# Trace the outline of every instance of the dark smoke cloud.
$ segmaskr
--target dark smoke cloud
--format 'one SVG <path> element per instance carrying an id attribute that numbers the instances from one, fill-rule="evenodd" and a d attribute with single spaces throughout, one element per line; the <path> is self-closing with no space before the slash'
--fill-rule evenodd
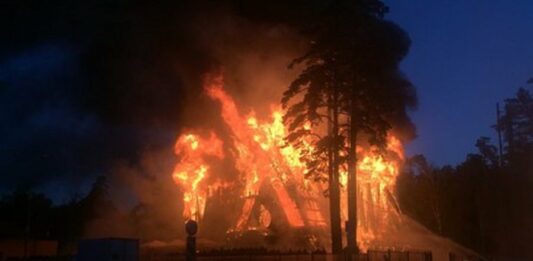
<path id="1" fill-rule="evenodd" d="M 5 1 L 0 4 L 0 31 L 3 39 L 0 43 L 0 190 L 17 186 L 36 187 L 61 179 L 74 182 L 110 172 L 117 162 L 137 163 L 146 151 L 165 150 L 167 157 L 172 157 L 172 144 L 182 127 L 190 128 L 214 125 L 219 121 L 217 105 L 202 95 L 202 79 L 205 73 L 219 69 L 238 72 L 227 79 L 243 97 L 241 101 L 252 103 L 265 95 L 270 97 L 291 74 L 282 75 L 277 82 L 272 72 L 264 68 L 266 60 L 275 60 L 267 66 L 285 66 L 291 57 L 285 60 L 267 55 L 256 57 L 253 53 L 259 50 L 286 51 L 286 42 L 298 39 L 286 29 L 279 29 L 277 16 L 284 15 L 285 4 L 266 1 L 162 1 L 52 1 Z M 262 79 L 259 88 L 272 84 L 270 91 L 254 93 L 251 77 L 243 76 L 252 73 L 245 68 L 262 72 L 254 76 Z M 261 39 L 271 39 L 262 44 Z"/>
<path id="2" fill-rule="evenodd" d="M 0 27 L 3 39 L 0 43 L 0 117 L 2 123 L 0 130 L 0 183 L 3 190 L 14 185 L 34 186 L 55 178 L 71 177 L 102 174 L 117 159 L 135 160 L 139 153 L 144 147 L 171 144 L 179 127 L 181 104 L 187 94 L 183 89 L 184 84 L 198 82 L 201 73 L 206 71 L 214 62 L 206 51 L 191 38 L 187 23 L 189 14 L 198 12 L 196 8 L 185 2 L 157 6 L 126 1 L 58 1 L 5 1 L 1 4 Z M 181 77 L 179 63 L 184 74 L 190 75 L 188 80 Z"/>
<path id="3" fill-rule="evenodd" d="M 147 154 L 158 154 L 157 162 L 175 161 L 172 149 L 175 138 L 182 128 L 194 128 L 222 126 L 218 106 L 202 94 L 202 80 L 205 74 L 214 71 L 232 72 L 225 75 L 228 90 L 245 109 L 263 103 L 267 100 L 279 100 L 280 89 L 284 89 L 297 72 L 284 69 L 291 59 L 305 52 L 305 40 L 289 27 L 304 21 L 303 17 L 323 2 L 293 1 L 97 1 L 3 1 L 0 6 L 0 122 L 0 190 L 20 186 L 38 187 L 58 179 L 74 182 L 116 171 L 118 164 L 135 170 L 133 175 L 124 175 L 122 170 L 119 177 L 162 175 L 170 182 L 171 163 L 156 172 L 142 166 L 141 162 Z M 261 117 L 269 111 L 256 111 Z M 79 191 L 75 185 L 71 191 Z"/>
<path id="4" fill-rule="evenodd" d="M 143 237 L 155 239 L 183 237 L 180 194 L 170 176 L 176 160 L 173 150 L 174 141 L 182 129 L 216 129 L 221 138 L 227 140 L 230 134 L 222 122 L 218 105 L 203 94 L 202 81 L 206 73 L 224 71 L 227 91 L 237 100 L 246 115 L 252 106 L 264 109 L 256 112 L 261 118 L 267 115 L 269 107 L 265 102 L 275 101 L 298 71 L 285 69 L 292 59 L 304 53 L 307 42 L 290 27 L 303 21 L 308 10 L 302 9 L 302 1 L 109 1 L 44 1 L 32 0 L 0 2 L 0 102 L 0 191 L 19 186 L 38 188 L 47 187 L 56 194 L 58 185 L 64 187 L 61 193 L 77 193 L 98 175 L 107 175 L 111 185 L 113 198 L 119 201 L 121 209 L 138 211 L 146 231 Z M 131 226 L 118 227 L 126 217 L 121 214 L 94 221 L 88 225 L 86 236 L 131 236 Z M 222 162 L 222 179 L 235 179 L 236 172 L 228 169 L 232 162 Z M 217 225 L 228 211 L 214 215 Z M 221 234 L 225 233 L 225 227 L 220 226 Z"/>

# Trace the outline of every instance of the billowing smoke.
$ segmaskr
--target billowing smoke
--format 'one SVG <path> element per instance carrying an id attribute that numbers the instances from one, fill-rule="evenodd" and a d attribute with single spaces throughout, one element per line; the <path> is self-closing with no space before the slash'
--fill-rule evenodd
<path id="1" fill-rule="evenodd" d="M 93 206 L 99 210 L 86 227 L 85 236 L 136 236 L 148 241 L 159 240 L 168 241 L 183 238 L 182 193 L 172 180 L 171 174 L 177 159 L 172 151 L 177 136 L 185 129 L 214 129 L 222 140 L 227 141 L 230 134 L 220 116 L 220 106 L 205 95 L 202 82 L 206 74 L 220 73 L 224 75 L 225 89 L 245 111 L 253 107 L 259 119 L 270 113 L 269 103 L 280 101 L 282 91 L 298 73 L 298 69 L 289 70 L 286 65 L 306 51 L 306 40 L 287 24 L 299 19 L 299 9 L 282 2 L 258 1 L 252 4 L 241 1 L 170 1 L 165 3 L 119 2 L 102 1 L 83 3 L 57 1 L 43 6 L 36 0 L 32 6 L 12 2 L 5 10 L 10 14 L 2 25 L 12 41 L 0 43 L 4 51 L 0 54 L 0 119 L 10 122 L 10 128 L 0 128 L 1 148 L 11 156 L 0 159 L 0 165 L 5 173 L 18 173 L 29 186 L 45 189 L 58 180 L 77 185 L 65 190 L 64 194 L 74 193 L 97 176 L 106 176 L 113 207 Z M 222 219 L 214 221 L 206 238 L 220 242 L 234 218 L 225 208 L 214 215 Z M 217 167 L 223 179 L 233 182 L 238 176 L 229 157 Z M 16 181 L 8 175 L 2 175 L 0 184 L 10 184 Z M 230 151 L 230 143 L 225 143 L 225 150 Z"/>
<path id="2" fill-rule="evenodd" d="M 229 134 L 221 118 L 219 105 L 206 96 L 202 84 L 206 74 L 223 73 L 225 78 L 225 88 L 245 110 L 255 108 L 258 116 L 265 117 L 269 111 L 269 104 L 279 101 L 283 90 L 298 71 L 286 68 L 291 60 L 305 51 L 305 40 L 287 26 L 261 21 L 252 21 L 237 11 L 235 4 L 203 2 L 172 4 L 154 7 L 150 5 L 131 5 L 124 13 L 110 19 L 111 28 L 102 28 L 103 32 L 95 32 L 94 38 L 84 40 L 78 58 L 81 64 L 79 71 L 85 77 L 77 97 L 68 97 L 79 99 L 76 110 L 93 116 L 103 132 L 114 130 L 105 144 L 95 149 L 105 160 L 98 172 L 107 176 L 109 194 L 117 210 L 102 211 L 88 223 L 84 233 L 86 237 L 117 236 L 136 236 L 148 241 L 159 240 L 169 241 L 183 238 L 182 193 L 172 181 L 171 175 L 174 165 L 178 160 L 172 151 L 176 137 L 184 130 L 205 128 L 214 129 L 223 140 L 227 140 Z M 210 227 L 209 234 L 204 234 L 206 238 L 222 242 L 227 229 L 235 219 L 223 210 L 213 215 L 223 220 Z M 222 179 L 233 182 L 238 178 L 230 158 L 226 158 L 218 168 Z M 225 151 L 231 150 L 230 143 L 226 143 Z M 95 135 L 94 140 L 102 138 Z"/>
<path id="3" fill-rule="evenodd" d="M 38 1 L 14 2 L 2 6 L 0 25 L 5 41 L 0 41 L 0 118 L 4 123 L 0 129 L 1 151 L 0 165 L 5 174 L 0 177 L 5 189 L 15 184 L 25 186 L 43 186 L 58 178 L 73 182 L 103 174 L 119 159 L 136 163 L 146 148 L 170 147 L 181 128 L 204 124 L 197 116 L 216 115 L 215 107 L 202 96 L 202 76 L 215 70 L 236 71 L 227 78 L 234 90 L 243 94 L 243 101 L 255 102 L 257 97 L 270 96 L 288 80 L 289 72 L 283 71 L 291 56 L 285 54 L 300 51 L 297 37 L 286 28 L 271 22 L 281 8 L 265 9 L 269 1 L 247 4 L 240 1 L 164 1 L 157 4 L 140 1 L 98 1 L 84 2 L 54 1 L 44 4 Z M 261 80 L 252 85 L 251 76 Z M 265 91 L 253 92 L 257 87 Z M 273 66 L 279 75 L 272 73 Z M 248 17 L 258 17 L 253 22 Z"/>

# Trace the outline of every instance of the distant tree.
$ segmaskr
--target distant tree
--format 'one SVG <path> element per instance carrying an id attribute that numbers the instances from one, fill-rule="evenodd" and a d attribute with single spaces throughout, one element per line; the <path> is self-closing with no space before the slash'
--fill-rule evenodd
<path id="1" fill-rule="evenodd" d="M 84 213 L 84 209 L 81 203 L 82 197 L 78 196 L 74 196 L 66 202 L 54 207 L 52 226 L 52 238 L 58 240 L 59 245 L 58 248 L 58 253 L 61 255 L 72 255 L 76 250 L 76 245 L 82 234 L 85 220 Z"/>
<path id="2" fill-rule="evenodd" d="M 445 183 L 446 173 L 450 172 L 450 168 L 444 168 L 440 169 L 433 166 L 427 162 L 426 158 L 422 155 L 416 155 L 406 160 L 405 171 L 400 176 L 398 184 L 398 191 L 403 209 L 422 223 L 439 234 L 443 234 L 444 230 L 444 196 L 446 181 Z M 408 197 L 414 197 L 411 202 L 406 201 L 406 194 L 412 195 Z"/>
<path id="3" fill-rule="evenodd" d="M 498 153 L 496 146 L 490 144 L 490 138 L 488 137 L 480 137 L 476 142 L 475 146 L 477 147 L 480 154 L 488 165 L 494 167 L 498 166 L 499 162 L 499 158 Z"/>
<path id="4" fill-rule="evenodd" d="M 99 176 L 93 184 L 91 189 L 87 196 L 80 202 L 82 204 L 84 211 L 84 217 L 86 220 L 91 219 L 96 219 L 104 217 L 117 210 L 115 206 L 110 197 L 109 190 L 109 184 L 105 176 Z"/>
<path id="5" fill-rule="evenodd" d="M 511 98 L 505 100 L 505 107 L 504 114 L 501 118 L 501 122 L 499 128 L 503 132 L 506 145 L 505 150 L 507 160 L 512 160 L 525 154 L 530 154 L 533 148 L 533 99 L 529 91 L 523 88 L 519 88 L 515 97 Z"/>
<path id="6" fill-rule="evenodd" d="M 504 156 L 505 164 L 499 165 L 497 150 L 488 137 L 480 137 L 476 142 L 478 154 L 469 154 L 464 161 L 453 167 L 449 166 L 441 167 L 430 166 L 421 155 L 407 160 L 405 169 L 398 178 L 398 196 L 402 211 L 420 222 L 435 232 L 440 234 L 490 257 L 503 257 L 519 260 L 533 260 L 533 255 L 529 248 L 533 240 L 533 169 L 533 152 L 531 148 L 531 97 L 529 89 L 520 88 L 515 97 L 505 100 L 505 110 L 499 126 L 504 134 L 506 148 Z"/>
<path id="7" fill-rule="evenodd" d="M 17 190 L 13 192 L 5 195 L 0 200 L 0 214 L 0 235 L 5 237 L 26 238 L 48 238 L 50 235 L 52 211 L 52 201 L 43 194 L 20 190 Z"/>

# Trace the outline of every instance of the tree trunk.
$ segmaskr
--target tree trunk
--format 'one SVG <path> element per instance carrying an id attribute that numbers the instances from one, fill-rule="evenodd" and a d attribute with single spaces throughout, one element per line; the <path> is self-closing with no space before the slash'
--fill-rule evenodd
<path id="1" fill-rule="evenodd" d="M 328 159 L 328 174 L 329 181 L 328 185 L 329 197 L 330 223 L 331 232 L 332 250 L 333 253 L 340 253 L 342 249 L 342 235 L 340 213 L 340 193 L 339 186 L 338 161 L 339 147 L 333 142 L 330 145 Z M 329 107 L 330 120 L 329 125 L 329 134 L 332 141 L 336 141 L 336 138 L 338 134 L 338 114 L 336 93 L 334 90 L 333 97 L 330 96 Z"/>
<path id="2" fill-rule="evenodd" d="M 357 118 L 356 116 L 358 112 L 355 103 L 355 97 L 352 99 L 350 121 L 349 149 L 348 158 L 348 176 L 347 193 L 348 201 L 347 199 L 348 209 L 348 220 L 346 225 L 347 235 L 347 247 L 350 252 L 358 252 L 357 244 L 356 240 L 357 236 L 357 182 L 356 178 L 357 166 L 357 158 L 356 151 L 358 128 Z"/>

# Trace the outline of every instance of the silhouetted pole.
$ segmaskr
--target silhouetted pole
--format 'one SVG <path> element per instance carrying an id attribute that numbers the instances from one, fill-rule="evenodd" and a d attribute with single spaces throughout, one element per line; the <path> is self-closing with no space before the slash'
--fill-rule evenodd
<path id="1" fill-rule="evenodd" d="M 197 224 L 198 223 L 193 220 L 188 220 L 185 225 L 185 229 L 187 233 L 186 250 L 186 260 L 189 261 L 195 261 L 196 259 L 196 239 L 195 235 L 197 232 L 198 228 Z"/>
<path id="2" fill-rule="evenodd" d="M 497 120 L 497 124 L 496 128 L 498 133 L 499 151 L 499 165 L 502 166 L 503 166 L 502 146 L 501 127 L 500 118 L 500 114 L 499 103 L 496 104 Z"/>

